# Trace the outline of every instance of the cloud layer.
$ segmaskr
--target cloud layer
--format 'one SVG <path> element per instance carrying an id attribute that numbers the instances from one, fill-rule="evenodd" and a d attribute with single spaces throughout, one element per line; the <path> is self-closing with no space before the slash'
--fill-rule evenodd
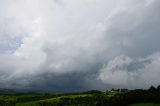
<path id="1" fill-rule="evenodd" d="M 160 49 L 159 45 L 160 33 L 160 14 L 159 9 L 160 5 L 160 1 L 156 0 L 111 0 L 43 0 L 12 0 L 14 1 L 6 0 L 1 0 L 0 3 L 0 83 L 1 87 L 25 88 L 32 89 L 44 89 L 58 91 L 77 91 L 89 89 L 100 89 L 102 90 L 113 87 L 144 88 L 153 85 L 158 85 L 160 82 L 159 73 Z"/>

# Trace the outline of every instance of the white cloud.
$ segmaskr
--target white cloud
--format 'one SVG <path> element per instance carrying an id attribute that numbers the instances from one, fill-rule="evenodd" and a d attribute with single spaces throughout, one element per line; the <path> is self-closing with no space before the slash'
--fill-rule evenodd
<path id="1" fill-rule="evenodd" d="M 148 87 L 152 85 L 156 85 L 155 86 L 159 85 L 160 81 L 160 78 L 158 77 L 160 73 L 159 69 L 160 69 L 159 63 L 160 61 L 160 53 L 156 53 L 144 58 L 133 59 L 127 56 L 118 56 L 114 58 L 115 59 L 109 61 L 108 64 L 104 65 L 100 72 L 98 79 L 99 79 L 104 83 L 113 85 L 118 86 L 116 85 L 123 87 L 123 86 L 131 88 L 134 87 L 143 88 Z"/>
<path id="2" fill-rule="evenodd" d="M 50 74 L 53 76 L 60 76 L 58 78 L 69 74 L 80 73 L 78 78 L 82 77 L 95 76 L 92 80 L 98 76 L 99 70 L 101 70 L 100 78 L 105 84 L 122 85 L 127 85 L 129 80 L 134 81 L 135 76 L 141 77 L 142 83 L 146 77 L 142 77 L 141 71 L 135 72 L 134 67 L 132 71 L 122 68 L 127 66 L 134 62 L 139 63 L 139 58 L 144 58 L 160 50 L 159 45 L 159 19 L 160 15 L 158 11 L 160 3 L 155 0 L 111 0 L 45 0 L 12 0 L 14 1 L 6 0 L 2 0 L 0 3 L 0 41 L 5 42 L 3 45 L 9 45 L 10 41 L 16 39 L 14 43 L 19 45 L 15 47 L 11 45 L 9 46 L 3 46 L 3 50 L 12 50 L 13 52 L 6 53 L 4 52 L 0 54 L 0 64 L 1 74 L 0 78 L 4 80 L 0 82 L 13 82 L 28 86 L 32 83 L 37 83 L 37 79 L 40 77 L 44 80 L 42 75 Z M 148 80 L 148 83 L 143 85 L 148 85 L 155 82 L 157 85 L 158 81 L 152 80 Z M 153 71 L 147 71 L 151 78 L 153 76 L 149 74 L 153 72 L 158 73 L 157 69 L 153 68 Z M 146 67 L 152 67 L 147 63 L 142 69 Z M 104 63 L 109 63 L 101 69 L 100 69 Z M 17 82 L 20 78 L 23 82 Z"/>
<path id="3" fill-rule="evenodd" d="M 110 84 L 118 85 L 122 85 L 123 83 L 123 85 L 127 83 L 128 85 L 128 75 L 129 73 L 127 69 L 125 69 L 125 66 L 130 65 L 128 64 L 132 63 L 133 60 L 131 58 L 124 56 L 119 56 L 114 59 L 108 62 L 108 64 L 103 66 L 104 67 L 100 70 L 101 72 L 99 78 L 100 79 L 105 83 Z"/>

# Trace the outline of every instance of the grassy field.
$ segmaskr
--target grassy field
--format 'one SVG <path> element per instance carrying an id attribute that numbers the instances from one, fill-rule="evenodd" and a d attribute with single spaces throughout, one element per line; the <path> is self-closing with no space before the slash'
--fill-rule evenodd
<path id="1" fill-rule="evenodd" d="M 87 94 L 74 94 L 64 95 L 60 96 L 47 99 L 39 100 L 30 102 L 18 103 L 17 102 L 16 106 L 41 106 L 42 104 L 46 104 L 44 105 L 48 104 L 46 103 L 56 105 L 58 103 L 66 103 L 63 101 L 67 100 L 68 102 L 68 100 L 74 102 L 79 106 L 86 106 L 82 103 L 86 101 L 83 99 L 86 99 L 88 103 L 88 100 L 92 100 L 87 98 L 91 97 L 91 98 L 96 95 L 91 93 Z M 116 92 L 110 92 L 108 93 L 103 93 L 102 95 L 105 97 L 112 97 L 118 93 Z M 67 103 L 69 104 L 64 106 L 74 106 L 76 105 L 72 105 L 72 103 Z M 80 101 L 81 101 L 78 105 L 77 100 Z M 93 104 L 94 106 L 94 103 Z"/>
<path id="2" fill-rule="evenodd" d="M 160 104 L 150 103 L 140 103 L 131 105 L 129 106 L 160 106 Z"/>
<path id="3" fill-rule="evenodd" d="M 40 106 L 40 104 L 45 103 L 50 103 L 55 104 L 53 103 L 57 104 L 55 103 L 60 103 L 62 99 L 73 99 L 86 97 L 93 96 L 90 94 L 78 94 L 76 95 L 72 95 L 62 96 L 50 98 L 49 99 L 39 100 L 31 102 L 17 103 L 16 106 Z"/>
<path id="4" fill-rule="evenodd" d="M 2 93 L 0 95 L 0 106 L 119 106 L 117 105 L 126 106 L 160 106 L 160 104 L 154 104 L 156 103 L 160 103 L 160 86 L 159 89 L 157 88 L 147 90 L 137 89 L 133 90 L 129 90 L 124 92 L 125 88 L 120 91 L 118 90 L 103 92 L 95 90 L 88 91 L 79 93 L 36 93 L 32 92 L 26 93 L 6 93 L 8 94 Z M 149 103 L 143 103 L 144 101 Z M 129 104 L 134 104 L 132 105 Z"/>

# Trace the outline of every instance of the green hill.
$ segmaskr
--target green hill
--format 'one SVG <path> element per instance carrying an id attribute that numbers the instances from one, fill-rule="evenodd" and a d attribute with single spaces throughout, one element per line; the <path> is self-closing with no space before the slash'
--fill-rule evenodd
<path id="1" fill-rule="evenodd" d="M 12 91 L 10 95 L 7 91 L 7 93 L 0 94 L 0 106 L 160 106 L 159 102 L 160 104 L 160 86 L 159 86 L 156 88 L 152 86 L 148 90 L 138 89 L 133 90 L 121 89 L 113 89 L 110 91 L 103 92 L 95 90 L 88 91 L 80 93 L 70 93 L 64 94 L 46 93 L 17 93 L 13 94 Z"/>

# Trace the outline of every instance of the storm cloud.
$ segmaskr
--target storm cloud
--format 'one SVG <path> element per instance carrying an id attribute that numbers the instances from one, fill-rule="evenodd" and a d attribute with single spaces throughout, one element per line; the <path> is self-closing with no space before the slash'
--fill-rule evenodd
<path id="1" fill-rule="evenodd" d="M 160 84 L 160 79 L 158 75 L 160 74 L 160 41 L 160 1 L 156 0 L 75 0 L 11 0 L 1 0 L 0 3 L 0 88 L 10 88 L 43 89 L 57 91 L 80 91 L 90 89 L 97 89 L 104 90 L 113 87 L 141 88 L 145 88 L 151 85 L 156 85 Z"/>

